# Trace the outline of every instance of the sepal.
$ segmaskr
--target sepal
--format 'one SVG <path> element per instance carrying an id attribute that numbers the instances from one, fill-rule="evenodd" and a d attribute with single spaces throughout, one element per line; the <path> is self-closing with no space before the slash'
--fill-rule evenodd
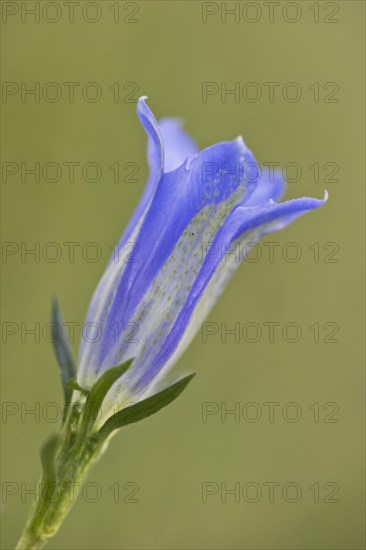
<path id="1" fill-rule="evenodd" d="M 128 370 L 134 359 L 129 359 L 123 363 L 107 370 L 95 383 L 88 393 L 83 411 L 83 418 L 81 428 L 81 434 L 86 435 L 93 426 L 97 418 L 105 397 L 113 384 Z"/>
<path id="2" fill-rule="evenodd" d="M 70 405 L 72 393 L 72 389 L 68 385 L 69 381 L 76 377 L 76 373 L 75 364 L 72 355 L 70 346 L 65 332 L 63 319 L 60 307 L 57 299 L 55 297 L 52 304 L 52 340 L 56 357 L 59 365 L 64 395 L 64 420 L 67 414 L 67 411 Z"/>
<path id="3" fill-rule="evenodd" d="M 108 419 L 96 435 L 103 440 L 109 437 L 112 432 L 129 424 L 138 422 L 156 413 L 161 409 L 167 406 L 181 394 L 195 375 L 195 372 L 181 379 L 172 385 L 155 394 L 154 395 L 125 408 L 115 414 Z"/>

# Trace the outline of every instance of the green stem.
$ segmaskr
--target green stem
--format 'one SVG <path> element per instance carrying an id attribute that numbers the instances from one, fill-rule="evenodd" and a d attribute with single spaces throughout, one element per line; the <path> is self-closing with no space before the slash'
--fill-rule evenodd
<path id="1" fill-rule="evenodd" d="M 43 548 L 48 539 L 46 538 L 38 538 L 32 533 L 26 530 L 24 530 L 20 539 L 16 547 L 16 550 L 35 550 Z"/>
<path id="2" fill-rule="evenodd" d="M 23 532 L 15 550 L 34 550 L 42 548 L 50 538 L 56 534 L 75 501 L 81 484 L 92 466 L 99 458 L 104 447 L 100 440 L 89 433 L 84 433 L 80 438 L 80 409 L 74 407 L 60 435 L 52 437 L 44 447 L 41 455 L 43 467 L 43 474 L 39 485 L 38 494 Z"/>

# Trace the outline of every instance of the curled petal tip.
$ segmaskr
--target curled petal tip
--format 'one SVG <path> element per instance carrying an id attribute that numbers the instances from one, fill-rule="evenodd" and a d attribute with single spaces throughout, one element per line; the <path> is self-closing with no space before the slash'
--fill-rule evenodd
<path id="1" fill-rule="evenodd" d="M 324 197 L 323 201 L 326 202 L 328 201 L 329 195 L 327 190 L 325 190 L 324 193 Z"/>
<path id="2" fill-rule="evenodd" d="M 235 137 L 234 144 L 235 142 L 238 144 L 239 148 L 243 153 L 247 153 L 247 152 L 251 153 L 250 149 L 247 145 L 242 135 L 239 135 L 236 139 Z"/>
<path id="3" fill-rule="evenodd" d="M 142 108 L 144 107 L 141 107 L 146 105 L 146 101 L 148 98 L 148 96 L 140 96 L 137 102 L 137 110 Z"/>

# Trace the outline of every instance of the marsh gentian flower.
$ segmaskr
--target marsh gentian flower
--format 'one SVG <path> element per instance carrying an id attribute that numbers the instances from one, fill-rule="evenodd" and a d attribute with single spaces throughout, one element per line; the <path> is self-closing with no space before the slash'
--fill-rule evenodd
<path id="1" fill-rule="evenodd" d="M 144 98 L 140 98 L 137 107 L 139 118 L 148 136 L 148 155 L 150 174 L 144 194 L 93 296 L 86 319 L 86 325 L 97 327 L 97 339 L 84 338 L 81 343 L 77 381 L 75 365 L 64 330 L 60 310 L 55 302 L 53 311 L 54 345 L 60 369 L 65 401 L 65 410 L 59 430 L 51 436 L 41 450 L 43 472 L 40 484 L 39 498 L 33 507 L 17 547 L 18 550 L 39 549 L 57 532 L 75 499 L 74 491 L 106 449 L 112 435 L 121 428 L 150 416 L 169 404 L 183 391 L 191 379 L 192 374 L 159 391 L 156 386 L 174 364 L 194 336 L 238 265 L 237 245 L 244 245 L 239 250 L 247 250 L 264 235 L 281 229 L 304 213 L 322 205 L 324 200 L 305 198 L 278 203 L 284 191 L 284 183 L 280 174 L 261 169 L 241 138 L 216 144 L 199 152 L 194 142 L 182 129 L 179 122 L 167 118 L 157 123 Z"/>
<path id="2" fill-rule="evenodd" d="M 278 203 L 286 187 L 281 174 L 258 166 L 252 153 L 240 137 L 232 141 L 218 143 L 199 152 L 195 143 L 175 119 L 164 119 L 157 123 L 143 96 L 138 102 L 137 113 L 148 137 L 148 158 L 150 173 L 145 191 L 112 259 L 93 296 L 86 319 L 87 325 L 96 324 L 100 333 L 96 342 L 83 340 L 80 348 L 78 382 L 82 387 L 90 388 L 105 371 L 127 359 L 134 358 L 133 366 L 110 389 L 105 405 L 136 401 L 153 393 L 157 384 L 177 360 L 199 328 L 238 265 L 237 256 L 224 252 L 237 244 L 256 242 L 264 235 L 281 229 L 303 214 L 322 205 L 326 199 L 304 198 Z M 128 339 L 127 332 L 134 335 Z"/>

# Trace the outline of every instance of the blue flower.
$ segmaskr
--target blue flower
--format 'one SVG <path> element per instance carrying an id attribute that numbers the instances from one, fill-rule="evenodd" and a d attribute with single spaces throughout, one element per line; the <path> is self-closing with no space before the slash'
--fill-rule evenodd
<path id="1" fill-rule="evenodd" d="M 253 155 L 240 137 L 232 141 L 218 143 L 199 152 L 195 143 L 184 131 L 176 119 L 164 119 L 157 123 L 144 98 L 140 98 L 137 107 L 138 116 L 148 136 L 148 159 L 150 174 L 144 193 L 92 298 L 85 323 L 89 327 L 97 327 L 96 338 L 83 338 L 80 346 L 78 380 L 81 386 L 88 388 L 108 369 L 130 358 L 134 358 L 134 363 L 122 378 L 115 383 L 108 395 L 107 404 L 138 400 L 153 393 L 156 385 L 174 364 L 192 339 L 226 285 L 238 264 L 237 255 L 232 253 L 234 248 L 247 249 L 265 235 L 281 229 L 303 214 L 324 204 L 325 200 L 302 198 L 281 203 L 277 202 L 283 194 L 285 187 L 282 175 L 259 167 Z"/>

